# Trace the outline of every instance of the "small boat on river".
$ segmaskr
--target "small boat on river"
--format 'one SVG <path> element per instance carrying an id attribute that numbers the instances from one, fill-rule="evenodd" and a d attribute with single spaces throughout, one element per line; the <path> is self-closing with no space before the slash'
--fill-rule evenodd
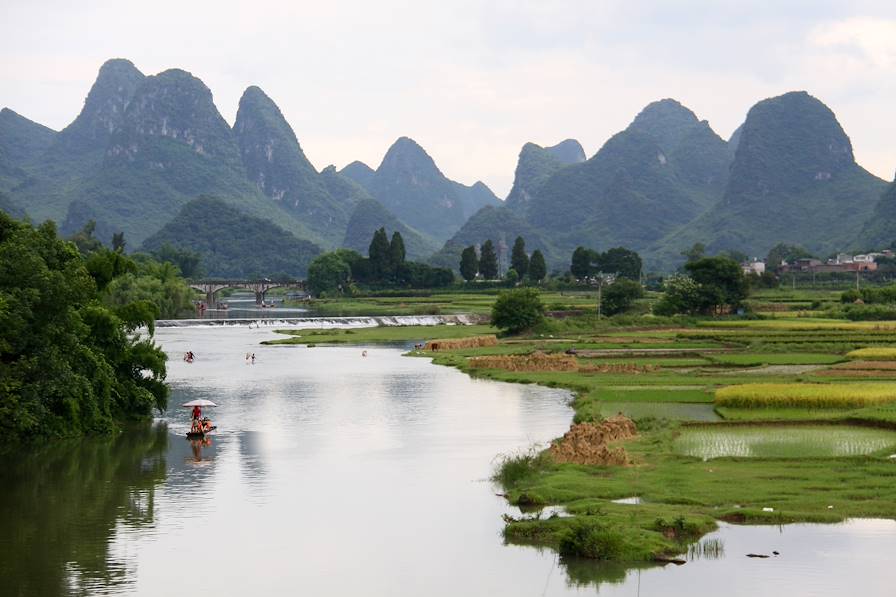
<path id="1" fill-rule="evenodd" d="M 180 405 L 185 408 L 192 408 L 193 412 L 190 430 L 186 433 L 186 437 L 191 440 L 198 439 L 204 439 L 206 436 L 217 428 L 207 416 L 201 418 L 201 407 L 217 407 L 217 404 L 209 400 L 201 399 L 197 399 Z"/>

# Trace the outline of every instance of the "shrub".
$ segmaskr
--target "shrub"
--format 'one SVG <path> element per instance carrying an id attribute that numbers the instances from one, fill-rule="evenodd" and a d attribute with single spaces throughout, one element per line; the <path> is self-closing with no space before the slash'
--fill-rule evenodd
<path id="1" fill-rule="evenodd" d="M 503 457 L 498 466 L 492 478 L 496 482 L 506 489 L 514 487 L 544 468 L 550 461 L 546 452 L 539 452 L 533 449 L 526 453 Z"/>
<path id="2" fill-rule="evenodd" d="M 636 299 L 643 297 L 643 289 L 639 283 L 625 278 L 620 278 L 603 290 L 601 304 L 601 310 L 607 315 L 615 315 L 629 310 Z"/>
<path id="3" fill-rule="evenodd" d="M 540 299 L 538 292 L 532 288 L 518 288 L 500 293 L 492 308 L 491 323 L 496 327 L 511 333 L 517 333 L 530 329 L 544 320 L 544 306 Z"/>
<path id="4" fill-rule="evenodd" d="M 620 560 L 627 549 L 623 535 L 618 531 L 607 526 L 600 522 L 581 519 L 572 522 L 570 526 L 561 536 L 559 542 L 559 551 L 562 556 L 570 557 L 580 557 L 603 560 Z"/>

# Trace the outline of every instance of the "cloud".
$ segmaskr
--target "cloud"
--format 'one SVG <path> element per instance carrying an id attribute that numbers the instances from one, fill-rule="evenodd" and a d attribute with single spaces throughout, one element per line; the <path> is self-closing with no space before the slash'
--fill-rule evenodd
<path id="1" fill-rule="evenodd" d="M 813 29 L 809 37 L 810 43 L 820 47 L 844 53 L 877 69 L 888 71 L 896 70 L 896 20 L 866 17 L 854 17 L 843 20 L 821 24 Z"/>

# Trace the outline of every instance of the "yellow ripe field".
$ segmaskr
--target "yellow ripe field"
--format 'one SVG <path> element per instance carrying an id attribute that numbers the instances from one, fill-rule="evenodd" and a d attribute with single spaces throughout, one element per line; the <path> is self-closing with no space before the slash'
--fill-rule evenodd
<path id="1" fill-rule="evenodd" d="M 858 408 L 896 402 L 896 383 L 849 383 L 829 384 L 807 383 L 758 383 L 729 386 L 716 391 L 715 402 L 718 406 L 741 408 L 787 407 L 806 408 Z"/>
<path id="2" fill-rule="evenodd" d="M 875 348 L 864 348 L 851 351 L 846 356 L 852 359 L 874 360 L 889 361 L 896 361 L 896 348 L 877 347 Z"/>
<path id="3" fill-rule="evenodd" d="M 775 319 L 732 321 L 702 321 L 697 323 L 697 328 L 742 328 L 755 329 L 812 331 L 838 330 L 846 331 L 861 330 L 896 330 L 896 321 L 859 321 L 855 322 L 835 319 L 807 318 L 782 318 Z"/>

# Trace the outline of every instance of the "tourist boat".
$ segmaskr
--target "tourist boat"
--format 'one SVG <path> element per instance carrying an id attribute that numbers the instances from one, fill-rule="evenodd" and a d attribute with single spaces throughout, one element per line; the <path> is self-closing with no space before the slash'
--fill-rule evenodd
<path id="1" fill-rule="evenodd" d="M 202 431 L 188 431 L 185 436 L 189 439 L 204 439 L 209 433 L 217 428 L 217 427 L 213 425 Z"/>
<path id="2" fill-rule="evenodd" d="M 201 428 L 197 430 L 191 429 L 186 433 L 186 437 L 191 440 L 196 439 L 204 439 L 209 433 L 217 428 L 207 416 L 200 421 Z M 184 408 L 189 408 L 191 409 L 197 407 L 201 408 L 210 407 L 217 407 L 217 404 L 209 400 L 202 399 L 192 400 L 181 405 Z"/>

